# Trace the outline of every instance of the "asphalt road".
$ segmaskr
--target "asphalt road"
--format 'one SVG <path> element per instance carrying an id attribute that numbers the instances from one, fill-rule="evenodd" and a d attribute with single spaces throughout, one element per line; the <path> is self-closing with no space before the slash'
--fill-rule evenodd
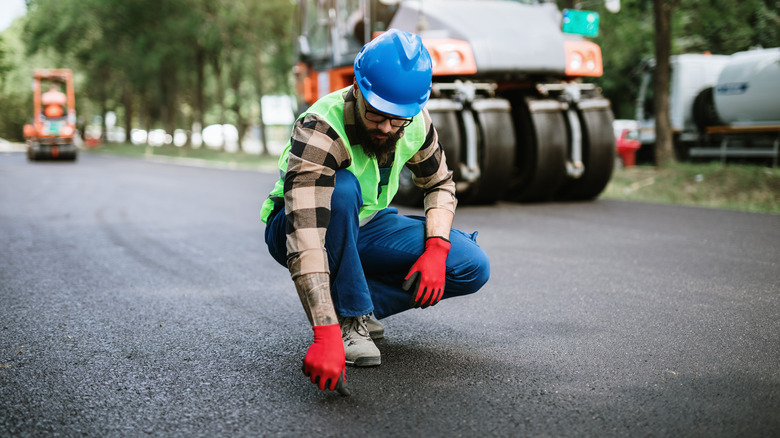
<path id="1" fill-rule="evenodd" d="M 299 368 L 312 334 L 286 270 L 272 261 L 263 244 L 259 207 L 276 177 L 273 172 L 219 170 L 82 154 L 76 163 L 28 163 L 22 153 L 0 153 L 0 436 L 160 436 L 171 437 L 254 436 L 467 436 L 612 436 L 707 437 L 780 436 L 780 216 L 603 200 L 586 203 L 460 207 L 455 226 L 467 231 L 480 230 L 478 241 L 492 259 L 492 278 L 480 293 L 386 318 L 381 367 L 347 370 L 352 398 L 318 390 L 304 378 Z"/>

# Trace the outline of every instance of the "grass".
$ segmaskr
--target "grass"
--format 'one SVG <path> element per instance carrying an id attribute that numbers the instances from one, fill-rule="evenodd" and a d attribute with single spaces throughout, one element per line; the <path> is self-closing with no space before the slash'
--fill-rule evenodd
<path id="1" fill-rule="evenodd" d="M 711 163 L 677 163 L 665 168 L 644 165 L 616 169 L 610 182 L 602 194 L 602 198 L 685 205 L 755 212 L 780 214 L 780 168 L 741 164 Z M 194 159 L 223 164 L 239 168 L 275 168 L 278 157 L 240 152 L 227 152 L 204 147 L 198 148 L 183 148 L 169 145 L 160 147 L 139 146 L 128 144 L 105 144 L 87 151 L 91 153 L 103 153 L 131 157 L 161 157 Z"/>
<path id="2" fill-rule="evenodd" d="M 278 156 L 263 155 L 240 152 L 228 152 L 205 147 L 196 148 L 167 145 L 156 147 L 141 145 L 135 145 L 127 143 L 103 143 L 99 147 L 85 149 L 89 153 L 105 153 L 124 157 L 143 158 L 157 157 L 166 158 L 181 158 L 206 161 L 213 163 L 219 163 L 241 168 L 276 168 Z"/>
<path id="3" fill-rule="evenodd" d="M 722 164 L 718 162 L 710 163 L 677 163 L 664 168 L 657 168 L 653 166 L 641 166 L 629 167 L 616 170 L 602 197 L 606 198 L 729 209 L 744 211 L 780 214 L 780 169 L 746 164 Z"/>

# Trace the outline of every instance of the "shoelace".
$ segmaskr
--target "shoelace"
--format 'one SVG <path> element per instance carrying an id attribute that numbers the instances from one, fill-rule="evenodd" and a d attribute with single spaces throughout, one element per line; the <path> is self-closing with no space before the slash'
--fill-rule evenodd
<path id="1" fill-rule="evenodd" d="M 347 324 L 342 325 L 342 335 L 350 339 L 353 331 L 359 336 L 364 338 L 369 337 L 369 332 L 366 324 L 367 316 L 360 316 L 358 317 L 349 317 L 345 318 Z"/>

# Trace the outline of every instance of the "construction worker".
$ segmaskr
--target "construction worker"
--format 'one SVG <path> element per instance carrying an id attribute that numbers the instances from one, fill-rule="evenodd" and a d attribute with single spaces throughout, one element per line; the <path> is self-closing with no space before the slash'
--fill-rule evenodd
<path id="1" fill-rule="evenodd" d="M 44 116 L 51 118 L 56 118 L 64 116 L 64 109 L 67 99 L 65 94 L 60 91 L 58 85 L 55 83 L 51 83 L 48 91 L 41 95 L 41 103 L 44 108 Z"/>
<path id="2" fill-rule="evenodd" d="M 377 320 L 413 308 L 433 306 L 442 299 L 474 293 L 489 279 L 489 259 L 476 243 L 476 235 L 451 228 L 456 205 L 455 186 L 430 117 L 424 107 L 431 93 L 432 61 L 419 36 L 391 29 L 364 46 L 354 61 L 354 85 L 322 97 L 298 118 L 279 162 L 281 176 L 262 207 L 262 220 L 266 222 L 265 239 L 271 254 L 281 265 L 287 266 L 315 335 L 304 359 L 304 373 L 321 389 L 335 390 L 339 381 L 345 380 L 345 365 L 378 366 L 382 358 L 374 340 L 384 337 L 384 326 Z M 414 173 L 414 182 L 425 190 L 424 217 L 402 215 L 389 205 L 398 188 L 399 175 L 404 164 Z"/>

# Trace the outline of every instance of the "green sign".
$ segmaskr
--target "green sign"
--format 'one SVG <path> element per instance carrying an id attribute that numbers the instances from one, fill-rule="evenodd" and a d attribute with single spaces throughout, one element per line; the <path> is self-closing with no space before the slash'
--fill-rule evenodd
<path id="1" fill-rule="evenodd" d="M 563 17 L 562 30 L 566 33 L 577 34 L 589 37 L 594 37 L 598 35 L 599 19 L 599 14 L 593 11 L 575 10 L 565 9 L 563 12 Z"/>

